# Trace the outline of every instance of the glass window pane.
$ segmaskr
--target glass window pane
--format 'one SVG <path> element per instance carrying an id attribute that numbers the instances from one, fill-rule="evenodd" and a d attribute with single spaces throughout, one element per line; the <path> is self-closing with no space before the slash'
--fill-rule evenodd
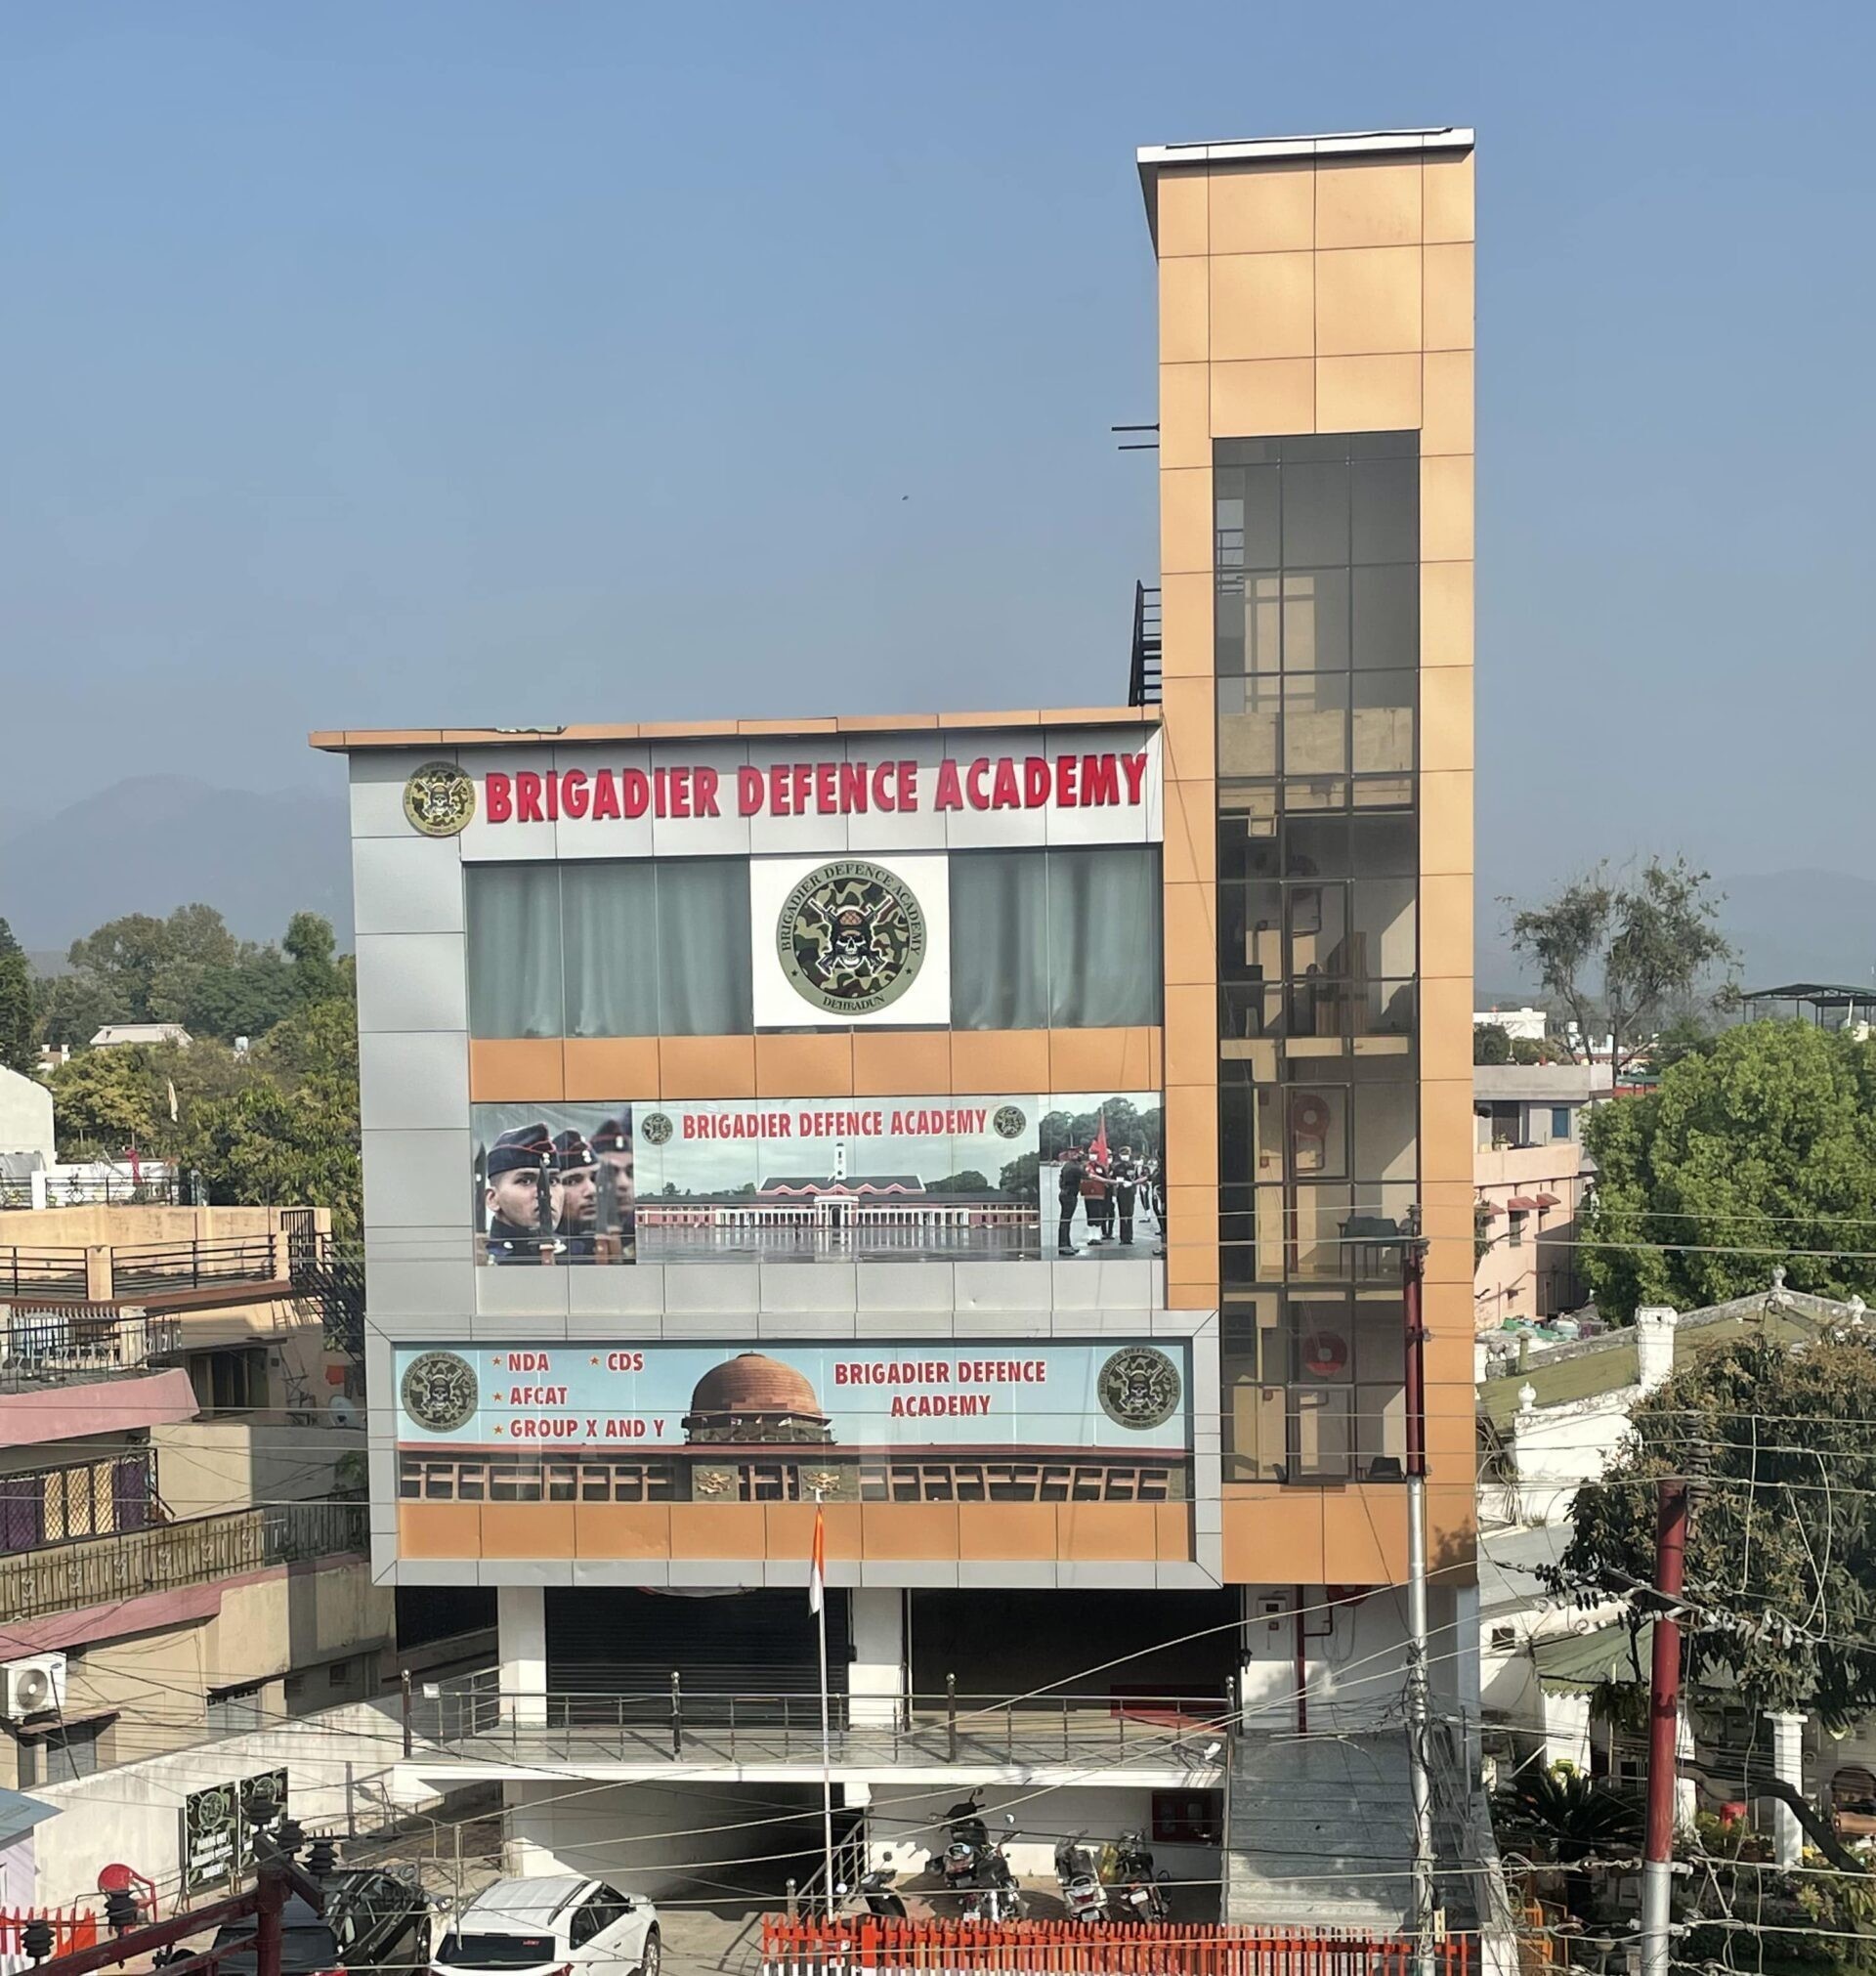
<path id="1" fill-rule="evenodd" d="M 1353 1125 L 1352 1139 L 1357 1200 L 1365 1210 L 1373 1207 L 1376 1197 L 1367 1182 L 1412 1181 L 1417 1170 L 1417 1088 L 1412 1082 L 1364 1084 L 1354 1093 L 1352 1103 Z"/>
<path id="2" fill-rule="evenodd" d="M 1280 580 L 1282 587 L 1282 662 L 1285 671 L 1345 670 L 1349 662 L 1349 575 L 1344 569 L 1285 574 Z"/>
<path id="3" fill-rule="evenodd" d="M 952 1018 L 957 1028 L 995 1029 L 1045 1028 L 1048 1023 L 1046 852 L 1030 851 L 959 853 L 950 860 L 952 941 Z"/>
<path id="4" fill-rule="evenodd" d="M 1156 1024 L 1160 1019 L 1160 862 L 1156 850 L 1142 846 L 1049 851 L 1047 855 L 1048 1022 L 1053 1027 L 1113 1027 Z"/>
<path id="5" fill-rule="evenodd" d="M 1345 1178 L 1348 1172 L 1347 1157 L 1348 1092 L 1340 1086 L 1292 1087 L 1285 1093 L 1286 1147 L 1289 1173 L 1299 1178 L 1321 1180 Z"/>
<path id="6" fill-rule="evenodd" d="M 1342 818 L 1301 817 L 1288 823 L 1283 837 L 1283 876 L 1294 878 L 1332 877 L 1344 875 L 1349 869 L 1349 823 Z"/>
<path id="7" fill-rule="evenodd" d="M 1286 775 L 1329 775 L 1346 772 L 1348 673 L 1317 673 L 1288 676 L 1285 681 L 1283 752 Z"/>
<path id="8" fill-rule="evenodd" d="M 1415 563 L 1418 558 L 1418 459 L 1398 457 L 1356 461 L 1350 468 L 1351 556 L 1355 563 Z"/>
<path id="9" fill-rule="evenodd" d="M 1282 890 L 1274 881 L 1256 881 L 1246 884 L 1221 884 L 1218 889 L 1218 941 L 1220 980 L 1247 984 L 1274 979 L 1283 973 L 1282 937 Z"/>
<path id="10" fill-rule="evenodd" d="M 1242 564 L 1249 571 L 1271 571 L 1280 567 L 1282 559 L 1280 521 L 1282 495 L 1280 470 L 1274 466 L 1256 466 L 1245 469 L 1242 538 L 1243 543 Z"/>
<path id="11" fill-rule="evenodd" d="M 553 1037 L 563 1034 L 563 1014 L 559 867 L 547 863 L 476 864 L 465 867 L 468 1003 L 471 1034 L 482 1037 Z"/>
<path id="12" fill-rule="evenodd" d="M 1244 579 L 1239 573 L 1219 570 L 1216 580 L 1215 602 L 1215 670 L 1219 677 L 1241 674 L 1247 669 L 1244 631 Z"/>
<path id="13" fill-rule="evenodd" d="M 1289 568 L 1345 565 L 1349 560 L 1349 468 L 1343 463 L 1327 461 L 1293 464 L 1287 462 L 1281 471 L 1282 518 L 1282 562 Z"/>
<path id="14" fill-rule="evenodd" d="M 1360 568 L 1351 572 L 1351 660 L 1356 668 L 1373 669 L 1416 666 L 1419 661 L 1419 565 L 1411 563 Z"/>
<path id="15" fill-rule="evenodd" d="M 1217 727 L 1217 759 L 1220 775 L 1266 776 L 1276 773 L 1280 688 L 1275 681 L 1254 676 L 1234 678 L 1222 677 L 1216 682 Z"/>
<path id="16" fill-rule="evenodd" d="M 659 1034 L 658 953 L 654 868 L 650 861 L 570 862 L 563 867 L 561 894 L 568 1035 L 582 1037 L 649 1036 Z"/>
<path id="17" fill-rule="evenodd" d="M 1407 772 L 1415 766 L 1415 674 L 1404 671 L 1353 673 L 1355 703 L 1352 725 L 1352 765 L 1356 773 Z"/>
<path id="18" fill-rule="evenodd" d="M 1356 878 L 1411 876 L 1417 872 L 1416 825 L 1412 816 L 1371 816 L 1358 818 L 1352 824 L 1350 868 Z"/>
<path id="19" fill-rule="evenodd" d="M 1416 974 L 1416 881 L 1405 877 L 1357 881 L 1352 887 L 1351 924 L 1353 963 L 1347 970 L 1359 977 L 1405 978 Z"/>
<path id="20" fill-rule="evenodd" d="M 749 876 L 746 859 L 666 859 L 657 866 L 657 938 L 661 1033 L 707 1035 L 747 1034 L 752 1028 L 752 963 L 749 938 Z"/>
<path id="21" fill-rule="evenodd" d="M 1289 931 L 1289 960 L 1285 973 L 1293 980 L 1303 980 L 1312 975 L 1340 975 L 1347 972 L 1347 887 L 1342 881 L 1292 883 L 1287 889 Z M 1311 1029 L 1302 1033 L 1339 1033 L 1339 1024 L 1326 1031 Z"/>

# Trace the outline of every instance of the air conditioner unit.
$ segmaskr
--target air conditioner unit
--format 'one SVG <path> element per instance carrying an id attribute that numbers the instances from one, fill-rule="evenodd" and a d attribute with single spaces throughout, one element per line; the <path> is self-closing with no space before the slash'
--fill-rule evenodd
<path id="1" fill-rule="evenodd" d="M 67 1658 L 64 1653 L 52 1652 L 0 1663 L 0 1677 L 4 1677 L 4 1715 L 15 1721 L 38 1714 L 62 1709 L 64 1701 Z"/>

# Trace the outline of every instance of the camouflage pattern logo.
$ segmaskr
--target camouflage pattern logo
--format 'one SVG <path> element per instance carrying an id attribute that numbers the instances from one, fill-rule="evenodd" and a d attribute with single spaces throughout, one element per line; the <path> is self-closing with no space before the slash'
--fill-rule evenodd
<path id="1" fill-rule="evenodd" d="M 467 1423 L 476 1412 L 479 1398 L 476 1372 L 466 1359 L 454 1352 L 435 1351 L 421 1353 L 406 1368 L 399 1390 L 405 1413 L 420 1427 L 439 1434 L 453 1432 Z"/>
<path id="2" fill-rule="evenodd" d="M 1005 1139 L 1015 1139 L 1023 1135 L 1027 1126 L 1026 1115 L 1021 1108 L 1013 1104 L 1007 1104 L 998 1108 L 992 1119 L 993 1128 L 1000 1137 Z"/>
<path id="3" fill-rule="evenodd" d="M 896 1002 L 913 985 L 928 949 L 924 914 L 911 888 L 895 874 L 869 861 L 843 860 L 822 866 L 805 876 L 789 892 L 779 915 L 776 937 L 778 957 L 785 976 L 803 999 L 825 1013 L 848 1017 L 877 1011 Z"/>
<path id="4" fill-rule="evenodd" d="M 1103 1363 L 1097 1375 L 1096 1390 L 1103 1411 L 1120 1426 L 1139 1432 L 1157 1428 L 1172 1417 L 1182 1399 L 1182 1381 L 1176 1364 L 1166 1352 L 1151 1346 L 1130 1346 L 1115 1352 Z"/>
<path id="5" fill-rule="evenodd" d="M 438 761 L 425 764 L 413 772 L 405 784 L 404 812 L 413 828 L 427 837 L 443 838 L 459 835 L 476 813 L 475 786 L 469 775 L 453 763 Z"/>

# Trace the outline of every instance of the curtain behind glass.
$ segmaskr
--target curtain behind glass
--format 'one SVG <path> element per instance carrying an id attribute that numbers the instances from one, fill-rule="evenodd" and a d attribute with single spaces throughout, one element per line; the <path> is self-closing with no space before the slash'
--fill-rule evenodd
<path id="1" fill-rule="evenodd" d="M 562 867 L 562 900 L 567 1035 L 576 1037 L 645 1036 L 658 1034 L 657 923 L 654 874 L 650 862 L 569 862 Z"/>
<path id="2" fill-rule="evenodd" d="M 1160 877 L 1157 851 L 1144 847 L 1100 847 L 1047 852 L 1048 1022 L 1054 1028 L 1153 1025 L 1160 1021 Z"/>
<path id="3" fill-rule="evenodd" d="M 752 1030 L 752 974 L 748 864 L 741 859 L 663 860 L 657 866 L 658 1001 L 660 1019 L 655 1032 L 670 1035 L 746 1035 Z"/>
<path id="4" fill-rule="evenodd" d="M 1019 1029 L 1047 1027 L 1049 1017 L 1047 967 L 1047 889 L 1045 853 L 1039 851 L 955 853 L 950 860 L 950 909 L 952 928 L 952 1023 L 959 1029 Z"/>
<path id="5" fill-rule="evenodd" d="M 473 864 L 466 868 L 468 1005 L 471 1034 L 482 1037 L 554 1037 L 563 1034 L 559 869 L 551 864 Z"/>

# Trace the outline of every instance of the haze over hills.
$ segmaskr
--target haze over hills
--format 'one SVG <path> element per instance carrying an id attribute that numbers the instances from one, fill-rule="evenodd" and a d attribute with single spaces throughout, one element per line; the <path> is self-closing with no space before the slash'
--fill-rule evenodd
<path id="1" fill-rule="evenodd" d="M 186 777 L 154 775 L 121 781 L 47 818 L 0 818 L 0 911 L 24 948 L 59 952 L 107 920 L 132 912 L 163 916 L 178 906 L 199 900 L 218 908 L 234 933 L 252 939 L 278 939 L 293 910 L 312 909 L 331 919 L 343 947 L 350 947 L 352 923 L 347 806 L 344 791 L 302 787 L 267 794 L 222 789 Z"/>

